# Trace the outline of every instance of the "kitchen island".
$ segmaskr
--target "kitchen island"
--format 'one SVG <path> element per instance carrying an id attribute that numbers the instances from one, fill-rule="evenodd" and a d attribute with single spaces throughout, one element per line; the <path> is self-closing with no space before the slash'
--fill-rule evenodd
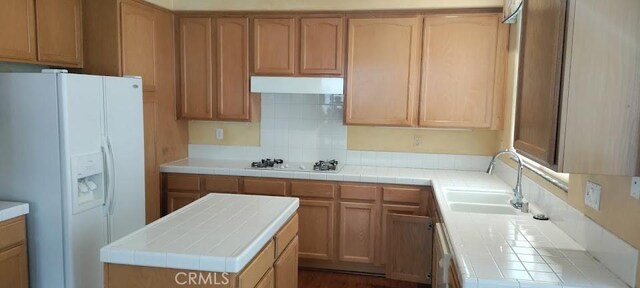
<path id="1" fill-rule="evenodd" d="M 296 212 L 299 205 L 298 198 L 223 194 L 212 193 L 153 223 L 101 249 L 100 257 L 105 266 L 104 273 L 105 287 L 240 287 L 244 288 L 263 287 L 297 287 L 297 274 L 298 242 L 297 238 L 298 220 Z"/>

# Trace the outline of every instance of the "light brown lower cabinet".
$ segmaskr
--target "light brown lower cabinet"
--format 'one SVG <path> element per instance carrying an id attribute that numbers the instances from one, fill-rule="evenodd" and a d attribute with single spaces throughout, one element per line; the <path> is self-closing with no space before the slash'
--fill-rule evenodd
<path id="1" fill-rule="evenodd" d="M 297 235 L 289 244 L 285 250 L 275 262 L 274 266 L 275 276 L 275 287 L 280 288 L 298 288 L 298 250 L 299 244 Z"/>
<path id="2" fill-rule="evenodd" d="M 301 199 L 298 211 L 300 219 L 299 238 L 300 236 L 300 247 L 299 252 L 300 258 L 306 259 L 329 260 L 335 259 L 334 248 L 334 225 L 335 205 L 333 200 L 311 200 Z"/>
<path id="3" fill-rule="evenodd" d="M 26 223 L 25 216 L 21 216 L 0 222 L 0 287 L 7 288 L 29 288 L 28 273 L 27 245 L 26 243 Z"/>
<path id="4" fill-rule="evenodd" d="M 339 259 L 340 261 L 349 262 L 373 264 L 375 260 L 375 243 L 377 223 L 377 211 L 375 203 L 340 202 L 340 204 Z"/>
<path id="5" fill-rule="evenodd" d="M 255 287 L 256 288 L 274 288 L 275 286 L 274 270 L 271 267 Z"/>
<path id="6" fill-rule="evenodd" d="M 295 227 L 297 237 L 296 250 L 299 267 L 304 267 L 379 274 L 385 274 L 389 278 L 422 283 L 430 283 L 428 276 L 431 272 L 432 246 L 431 222 L 439 219 L 431 189 L 427 187 L 400 185 L 385 185 L 362 183 L 354 183 L 229 176 L 209 176 L 186 174 L 164 174 L 164 188 L 168 214 L 211 192 L 216 192 L 298 197 L 300 200 Z M 285 254 L 286 244 L 292 240 L 290 229 L 282 231 L 284 240 L 276 241 L 276 259 Z M 276 288 L 282 279 L 276 268 L 275 275 Z"/>
<path id="7" fill-rule="evenodd" d="M 387 226 L 386 245 L 386 264 L 385 269 L 387 278 L 420 283 L 431 283 L 431 265 L 433 234 L 431 218 L 423 216 L 396 214 L 389 214 L 386 219 Z M 420 258 L 415 256 L 420 254 Z"/>

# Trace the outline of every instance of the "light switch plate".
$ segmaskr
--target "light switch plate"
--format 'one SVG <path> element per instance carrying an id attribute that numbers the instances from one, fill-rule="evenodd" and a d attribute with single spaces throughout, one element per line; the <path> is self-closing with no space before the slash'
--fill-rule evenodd
<path id="1" fill-rule="evenodd" d="M 638 199 L 640 200 L 640 177 L 632 177 L 631 182 L 631 192 L 630 194 L 633 198 Z"/>
<path id="2" fill-rule="evenodd" d="M 600 206 L 601 186 L 596 183 L 595 183 L 588 181 L 587 182 L 585 194 L 585 204 L 590 207 L 598 211 Z"/>

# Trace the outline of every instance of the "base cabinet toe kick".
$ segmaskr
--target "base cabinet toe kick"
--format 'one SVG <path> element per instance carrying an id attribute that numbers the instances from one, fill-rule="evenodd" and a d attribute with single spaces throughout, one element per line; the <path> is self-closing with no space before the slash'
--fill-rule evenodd
<path id="1" fill-rule="evenodd" d="M 213 178 L 222 176 L 173 173 L 163 173 L 163 193 L 166 213 L 170 213 L 209 193 L 224 193 L 296 197 L 300 199 L 296 218 L 295 265 L 300 267 L 382 275 L 387 278 L 431 285 L 433 276 L 437 270 L 436 253 L 435 225 L 442 222 L 432 187 L 388 184 L 358 183 L 335 181 L 225 176 L 225 184 L 204 186 Z M 294 279 L 287 276 L 279 275 L 275 264 L 272 277 L 268 271 L 257 287 L 270 287 L 272 281 L 276 287 L 297 287 L 284 279 Z M 276 251 L 282 253 L 288 249 L 276 240 Z M 290 235 L 285 226 L 281 232 Z M 455 265 L 447 265 L 448 269 L 455 269 Z M 292 240 L 287 240 L 288 245 L 293 245 Z M 458 275 L 455 271 L 446 275 Z M 178 199 L 183 201 L 177 206 Z"/>
<path id="2" fill-rule="evenodd" d="M 105 288 L 144 288 L 148 287 L 161 288 L 185 287 L 230 288 L 298 288 L 298 214 L 294 214 L 240 272 L 236 273 L 219 272 L 164 268 L 106 263 L 104 267 Z"/>

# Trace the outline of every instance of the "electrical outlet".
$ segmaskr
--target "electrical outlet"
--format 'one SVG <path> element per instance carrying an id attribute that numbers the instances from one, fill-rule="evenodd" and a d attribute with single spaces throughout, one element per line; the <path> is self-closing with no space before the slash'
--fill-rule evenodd
<path id="1" fill-rule="evenodd" d="M 631 182 L 631 192 L 630 194 L 633 198 L 638 199 L 640 200 L 640 177 L 632 177 Z"/>
<path id="2" fill-rule="evenodd" d="M 418 147 L 416 146 L 420 146 L 422 142 L 422 138 L 419 136 L 414 136 L 414 141 L 413 146 Z"/>
<path id="3" fill-rule="evenodd" d="M 217 128 L 216 131 L 216 139 L 219 140 L 223 140 L 224 138 L 224 130 L 221 128 Z"/>
<path id="4" fill-rule="evenodd" d="M 600 205 L 601 193 L 601 186 L 596 183 L 590 182 L 592 181 L 587 181 L 586 187 L 585 190 L 585 198 L 584 200 L 586 205 L 596 210 L 599 210 Z"/>

